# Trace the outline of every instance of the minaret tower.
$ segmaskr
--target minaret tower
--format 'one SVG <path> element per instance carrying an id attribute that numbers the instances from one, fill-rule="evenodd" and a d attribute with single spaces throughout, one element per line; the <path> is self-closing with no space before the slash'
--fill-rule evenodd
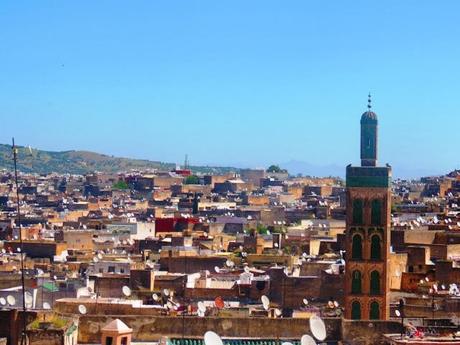
<path id="1" fill-rule="evenodd" d="M 389 264 L 390 223 L 391 201 L 391 166 L 377 167 L 378 127 L 377 115 L 371 109 L 371 99 L 369 94 L 367 110 L 361 117 L 361 166 L 357 167 L 349 165 L 346 169 L 346 193 L 347 197 L 346 234 L 346 248 L 345 293 L 345 318 L 359 320 L 386 320 L 389 316 L 389 279 L 387 271 Z"/>

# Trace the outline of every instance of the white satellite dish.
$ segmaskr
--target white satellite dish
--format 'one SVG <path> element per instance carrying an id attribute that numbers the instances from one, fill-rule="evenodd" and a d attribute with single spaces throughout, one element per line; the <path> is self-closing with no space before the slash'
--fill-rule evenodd
<path id="1" fill-rule="evenodd" d="M 0 297 L 0 305 L 5 306 L 6 304 L 7 303 L 5 298 L 4 297 Z"/>
<path id="2" fill-rule="evenodd" d="M 165 296 L 169 296 L 170 294 L 170 293 L 169 289 L 165 289 L 167 288 L 163 289 L 163 293 Z"/>
<path id="3" fill-rule="evenodd" d="M 127 286 L 123 286 L 122 289 L 122 293 L 125 295 L 123 296 L 129 297 L 131 294 L 131 289 Z"/>
<path id="4" fill-rule="evenodd" d="M 261 298 L 262 303 L 265 310 L 268 310 L 269 309 L 270 301 L 268 297 L 264 295 L 262 295 Z"/>
<path id="5" fill-rule="evenodd" d="M 197 313 L 199 317 L 204 317 L 205 315 L 205 313 L 199 310 L 198 311 Z"/>
<path id="6" fill-rule="evenodd" d="M 314 339 L 309 335 L 303 335 L 301 338 L 301 340 L 300 345 L 317 345 Z"/>
<path id="7" fill-rule="evenodd" d="M 249 273 L 250 273 L 250 268 L 247 266 L 244 267 L 244 272 Z"/>
<path id="8" fill-rule="evenodd" d="M 227 266 L 231 268 L 232 267 L 234 266 L 234 262 L 231 260 L 227 260 L 226 263 Z"/>
<path id="9" fill-rule="evenodd" d="M 96 263 L 99 261 L 98 257 L 96 256 L 97 257 L 93 257 L 93 262 Z"/>
<path id="10" fill-rule="evenodd" d="M 31 293 L 27 291 L 24 294 L 25 303 L 30 307 L 33 303 L 33 297 Z"/>
<path id="11" fill-rule="evenodd" d="M 320 341 L 324 341 L 325 340 L 327 335 L 326 330 L 326 328 L 323 320 L 319 317 L 315 315 L 309 319 L 310 328 L 313 335 L 316 339 Z"/>
<path id="12" fill-rule="evenodd" d="M 209 331 L 205 333 L 204 338 L 204 345 L 223 345 L 223 342 L 219 335 L 214 332 L 210 331 Z"/>
<path id="13" fill-rule="evenodd" d="M 43 305 L 43 309 L 47 310 L 51 309 L 51 305 L 47 302 L 44 302 Z"/>
<path id="14" fill-rule="evenodd" d="M 282 315 L 282 311 L 280 309 L 276 308 L 275 311 L 275 315 L 278 317 Z"/>
<path id="15" fill-rule="evenodd" d="M 85 315 L 87 313 L 87 309 L 85 305 L 79 305 L 78 308 L 79 313 L 83 315 Z"/>
<path id="16" fill-rule="evenodd" d="M 6 299 L 7 303 L 11 306 L 14 306 L 16 304 L 16 300 L 14 296 L 10 295 L 8 295 Z"/>
<path id="17" fill-rule="evenodd" d="M 155 292 L 152 296 L 152 297 L 154 301 L 158 301 L 159 299 L 159 297 Z"/>
<path id="18" fill-rule="evenodd" d="M 220 268 L 217 266 L 215 266 L 214 269 L 216 273 L 220 273 Z"/>
<path id="19" fill-rule="evenodd" d="M 306 305 L 308 305 L 309 304 L 308 299 L 304 298 L 303 300 L 303 304 Z"/>
<path id="20" fill-rule="evenodd" d="M 202 312 L 200 313 L 205 313 L 206 311 L 206 307 L 204 303 L 205 302 L 199 301 L 198 304 L 198 311 Z"/>
<path id="21" fill-rule="evenodd" d="M 399 316 L 400 318 L 401 314 L 399 310 L 395 310 L 395 314 L 398 318 Z"/>
<path id="22" fill-rule="evenodd" d="M 103 259 L 103 255 L 100 253 L 98 253 L 97 256 L 98 259 L 101 260 Z"/>

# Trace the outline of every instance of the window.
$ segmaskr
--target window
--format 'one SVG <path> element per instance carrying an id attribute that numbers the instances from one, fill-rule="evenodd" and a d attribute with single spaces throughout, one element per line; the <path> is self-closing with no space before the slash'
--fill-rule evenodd
<path id="1" fill-rule="evenodd" d="M 369 319 L 372 320 L 379 320 L 380 318 L 380 312 L 379 303 L 375 301 L 374 301 L 370 304 Z"/>
<path id="2" fill-rule="evenodd" d="M 106 337 L 106 340 L 105 345 L 112 345 L 113 341 L 113 338 L 111 337 Z"/>
<path id="3" fill-rule="evenodd" d="M 352 272 L 352 284 L 351 288 L 352 294 L 361 294 L 362 292 L 362 279 L 361 272 L 357 270 Z"/>
<path id="4" fill-rule="evenodd" d="M 351 319 L 354 320 L 360 320 L 361 318 L 361 304 L 357 301 L 353 301 L 351 307 Z"/>
<path id="5" fill-rule="evenodd" d="M 371 260 L 380 260 L 381 258 L 381 241 L 379 236 L 377 235 L 373 235 L 371 238 Z"/>
<path id="6" fill-rule="evenodd" d="M 370 275 L 370 294 L 377 295 L 375 294 L 380 294 L 380 275 L 378 271 L 372 271 Z"/>
<path id="7" fill-rule="evenodd" d="M 361 260 L 362 258 L 362 239 L 361 235 L 357 234 L 355 234 L 352 239 L 352 259 Z"/>
<path id="8" fill-rule="evenodd" d="M 122 337 L 121 341 L 121 345 L 127 345 L 128 341 L 128 339 L 125 335 L 125 337 Z"/>
<path id="9" fill-rule="evenodd" d="M 374 225 L 381 225 L 382 220 L 381 218 L 381 214 L 382 204 L 381 200 L 375 199 L 373 199 L 371 205 L 371 224 Z"/>
<path id="10" fill-rule="evenodd" d="M 109 266 L 108 268 L 108 272 L 111 273 L 115 273 L 115 266 Z"/>
<path id="11" fill-rule="evenodd" d="M 353 224 L 355 224 L 359 225 L 363 224 L 363 200 L 361 199 L 354 199 L 353 202 L 353 211 L 352 218 Z"/>

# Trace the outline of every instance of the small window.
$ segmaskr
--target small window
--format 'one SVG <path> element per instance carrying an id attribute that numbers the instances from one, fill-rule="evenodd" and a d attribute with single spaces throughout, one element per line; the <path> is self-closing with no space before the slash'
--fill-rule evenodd
<path id="1" fill-rule="evenodd" d="M 111 273 L 115 273 L 115 266 L 109 266 L 108 268 L 108 272 Z"/>
<path id="2" fill-rule="evenodd" d="M 360 320 L 361 318 L 361 305 L 358 301 L 354 301 L 352 302 L 351 311 L 351 319 L 354 320 Z"/>
<path id="3" fill-rule="evenodd" d="M 363 256 L 362 249 L 362 238 L 359 234 L 355 234 L 352 239 L 352 259 L 358 260 L 362 260 Z"/>
<path id="4" fill-rule="evenodd" d="M 112 345 L 113 341 L 113 337 L 108 337 L 110 336 L 106 337 L 106 340 L 105 345 Z"/>
<path id="5" fill-rule="evenodd" d="M 352 212 L 353 210 L 352 218 L 353 224 L 360 225 L 364 224 L 363 223 L 363 200 L 361 199 L 357 199 L 353 200 L 353 205 Z"/>
<path id="6" fill-rule="evenodd" d="M 370 304 L 369 319 L 372 320 L 379 320 L 380 318 L 380 310 L 379 303 L 375 301 L 374 301 Z"/>
<path id="7" fill-rule="evenodd" d="M 371 238 L 371 260 L 381 260 L 381 241 L 379 236 L 377 235 L 373 235 Z"/>
<path id="8" fill-rule="evenodd" d="M 125 337 L 122 337 L 121 341 L 121 345 L 127 345 L 128 341 L 128 339 L 125 335 Z"/>
<path id="9" fill-rule="evenodd" d="M 381 218 L 382 204 L 381 200 L 375 199 L 373 199 L 371 205 L 371 224 L 374 225 L 381 225 L 382 220 Z"/>
<path id="10" fill-rule="evenodd" d="M 370 275 L 370 294 L 375 295 L 380 294 L 380 275 L 378 271 L 372 271 Z"/>
<path id="11" fill-rule="evenodd" d="M 355 271 L 353 271 L 352 276 L 352 287 L 351 285 L 352 294 L 361 294 L 362 292 L 362 279 L 361 272 L 357 270 Z"/>

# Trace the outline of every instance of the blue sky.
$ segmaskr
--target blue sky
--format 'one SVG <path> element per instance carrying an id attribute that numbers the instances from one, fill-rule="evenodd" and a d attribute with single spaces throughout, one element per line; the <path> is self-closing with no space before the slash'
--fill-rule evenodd
<path id="1" fill-rule="evenodd" d="M 14 135 L 18 143 L 49 150 L 85 149 L 109 154 L 182 163 L 187 152 L 192 164 L 222 164 L 256 167 L 292 161 L 308 162 L 317 166 L 335 165 L 339 167 L 359 162 L 359 119 L 366 106 L 367 92 L 373 93 L 373 104 L 380 121 L 380 161 L 392 163 L 396 175 L 440 173 L 459 167 L 456 134 L 459 128 L 460 32 L 459 19 L 460 1 L 199 1 L 9 1 L 0 5 L 0 142 L 8 143 Z"/>

